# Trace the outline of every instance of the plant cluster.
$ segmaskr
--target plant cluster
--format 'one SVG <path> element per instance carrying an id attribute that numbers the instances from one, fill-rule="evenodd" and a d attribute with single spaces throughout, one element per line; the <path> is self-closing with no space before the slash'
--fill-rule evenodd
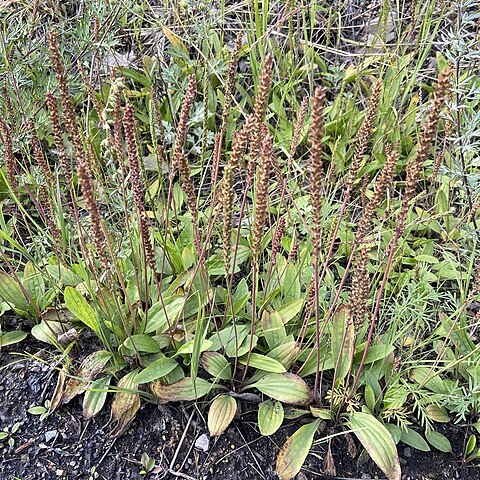
<path id="1" fill-rule="evenodd" d="M 285 420 L 306 416 L 313 418 L 290 437 L 278 454 L 276 469 L 281 479 L 292 479 L 300 470 L 322 422 L 348 435 L 351 430 L 389 480 L 402 477 L 396 446 L 400 441 L 421 450 L 451 451 L 450 441 L 438 431 L 436 424 L 477 420 L 480 348 L 474 337 L 478 318 L 468 311 L 480 288 L 480 273 L 476 271 L 475 192 L 465 174 L 472 150 L 454 140 L 461 137 L 460 96 L 451 96 L 477 81 L 449 56 L 437 55 L 438 80 L 417 86 L 416 75 L 428 54 L 427 47 L 392 57 L 389 65 L 367 59 L 338 76 L 339 89 L 328 79 L 332 74 L 314 48 L 305 47 L 303 67 L 295 66 L 294 34 L 284 49 L 273 48 L 256 1 L 248 30 L 239 32 L 227 53 L 215 31 L 197 63 L 181 37 L 165 26 L 164 33 L 171 45 L 168 69 L 155 56 L 143 55 L 141 67 L 103 65 L 94 58 L 87 73 L 85 60 L 67 58 L 60 48 L 62 36 L 48 32 L 49 89 L 25 101 L 7 58 L 8 87 L 18 94 L 6 102 L 0 118 L 2 209 L 0 216 L 0 313 L 12 311 L 31 321 L 31 334 L 63 352 L 56 390 L 42 416 L 81 395 L 86 419 L 100 413 L 111 391 L 112 436 L 123 434 L 144 401 L 169 402 L 208 400 L 208 428 L 211 436 L 222 435 L 237 415 L 239 401 L 258 404 L 258 427 L 262 435 L 273 435 Z M 0 348 L 24 340 L 27 332 L 0 330 Z M 430 16 L 417 28 L 414 16 L 406 34 L 428 39 Z M 96 350 L 83 352 L 82 338 L 86 331 L 95 334 Z M 334 435 L 318 440 L 329 443 L 324 469 L 334 474 L 331 446 Z M 479 456 L 474 435 L 464 452 L 469 462 Z M 467 213 L 455 205 L 457 190 L 468 198 Z M 253 72 L 238 75 L 237 65 L 248 57 Z M 286 10 L 286 20 L 305 11 Z M 311 95 L 297 95 L 311 83 Z"/>

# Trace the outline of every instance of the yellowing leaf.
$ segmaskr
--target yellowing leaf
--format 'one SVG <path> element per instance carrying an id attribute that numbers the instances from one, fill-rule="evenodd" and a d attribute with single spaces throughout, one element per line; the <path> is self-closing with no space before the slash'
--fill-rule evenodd
<path id="1" fill-rule="evenodd" d="M 444 407 L 441 407 L 436 404 L 431 404 L 426 407 L 426 411 L 427 417 L 436 422 L 441 423 L 448 423 L 450 420 L 450 418 L 447 411 Z"/>
<path id="2" fill-rule="evenodd" d="M 167 403 L 171 401 L 188 401 L 195 400 L 204 396 L 210 392 L 214 385 L 207 381 L 197 377 L 195 383 L 191 377 L 185 377 L 180 380 L 169 385 L 165 385 L 158 381 L 151 383 L 151 390 L 152 392 L 160 403 Z"/>
<path id="3" fill-rule="evenodd" d="M 126 390 L 115 393 L 111 408 L 111 419 L 116 425 L 110 433 L 113 437 L 119 436 L 123 433 L 134 418 L 141 404 L 140 395 L 131 391 L 137 389 L 137 385 L 134 380 L 139 370 L 134 370 L 120 379 L 117 386 L 120 389 Z"/>
<path id="4" fill-rule="evenodd" d="M 389 480 L 401 480 L 401 470 L 396 446 L 389 432 L 384 425 L 377 420 L 373 415 L 363 412 L 354 412 L 350 417 L 348 424 L 372 459 L 384 473 Z"/>
<path id="5" fill-rule="evenodd" d="M 76 396 L 84 392 L 94 378 L 103 371 L 106 364 L 112 356 L 110 352 L 103 350 L 92 353 L 86 357 L 73 377 L 69 379 L 66 386 L 61 399 L 62 403 L 67 403 Z"/>
<path id="6" fill-rule="evenodd" d="M 250 388 L 256 388 L 267 396 L 287 404 L 300 405 L 306 405 L 310 402 L 312 397 L 310 389 L 304 380 L 300 377 L 294 374 L 288 373 L 272 373 L 265 376 L 257 382 L 247 387 Z"/>
<path id="7" fill-rule="evenodd" d="M 228 427 L 236 414 L 237 408 L 237 404 L 235 399 L 228 395 L 220 395 L 213 401 L 208 414 L 208 428 L 211 436 L 213 437 L 221 435 Z"/>
<path id="8" fill-rule="evenodd" d="M 332 324 L 332 336 L 331 341 L 333 362 L 335 366 L 335 377 L 336 381 L 343 380 L 347 375 L 350 369 L 353 359 L 355 344 L 355 331 L 353 323 L 349 317 L 350 317 L 348 310 L 345 306 L 341 306 L 335 315 Z"/>
<path id="9" fill-rule="evenodd" d="M 187 52 L 187 49 L 185 45 L 178 35 L 177 35 L 171 30 L 166 26 L 162 26 L 162 30 L 164 34 L 170 42 L 175 48 L 181 49 Z"/>
<path id="10" fill-rule="evenodd" d="M 278 455 L 276 465 L 276 472 L 280 480 L 290 480 L 295 477 L 300 470 L 310 450 L 316 432 L 320 423 L 320 419 L 301 427 L 288 439 L 281 449 Z"/>
<path id="11" fill-rule="evenodd" d="M 211 375 L 217 379 L 230 380 L 232 375 L 230 365 L 226 358 L 222 354 L 215 352 L 207 351 L 209 352 L 205 352 L 201 355 L 200 362 L 201 366 Z"/>

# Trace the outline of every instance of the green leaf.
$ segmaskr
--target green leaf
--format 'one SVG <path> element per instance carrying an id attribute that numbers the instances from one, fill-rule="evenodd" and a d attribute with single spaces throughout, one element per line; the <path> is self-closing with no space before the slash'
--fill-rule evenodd
<path id="1" fill-rule="evenodd" d="M 45 289 L 45 284 L 42 273 L 36 268 L 32 262 L 28 261 L 25 266 L 23 278 L 22 283 L 29 296 L 37 301 L 44 295 Z"/>
<path id="2" fill-rule="evenodd" d="M 443 435 L 433 430 L 427 430 L 425 434 L 427 441 L 434 447 L 438 450 L 445 453 L 452 453 L 452 447 L 449 440 Z"/>
<path id="3" fill-rule="evenodd" d="M 474 451 L 474 450 L 476 446 L 476 436 L 472 434 L 469 438 L 466 445 L 465 450 L 465 456 L 467 456 Z"/>
<path id="4" fill-rule="evenodd" d="M 436 393 L 446 393 L 447 390 L 441 378 L 437 375 L 435 370 L 431 371 L 429 367 L 419 367 L 412 370 L 410 375 L 413 380 L 419 384 L 423 384 L 423 386 L 432 391 Z M 428 379 L 425 383 L 425 381 L 428 377 Z"/>
<path id="5" fill-rule="evenodd" d="M 265 310 L 262 315 L 262 319 L 261 319 L 263 335 L 265 338 L 270 349 L 272 349 L 281 344 L 286 337 L 286 332 L 284 324 L 281 317 L 279 313 L 274 311 L 272 312 L 268 312 Z"/>
<path id="6" fill-rule="evenodd" d="M 431 264 L 435 264 L 439 263 L 439 261 L 436 257 L 429 255 L 420 254 L 420 255 L 415 256 L 415 260 L 418 262 L 422 262 Z"/>
<path id="7" fill-rule="evenodd" d="M 3 347 L 21 342 L 22 341 L 26 338 L 27 334 L 26 332 L 20 331 L 9 331 L 11 332 L 0 333 L 0 351 L 2 347 Z"/>
<path id="8" fill-rule="evenodd" d="M 192 354 L 194 351 L 195 344 L 195 340 L 191 340 L 180 346 L 175 355 L 177 356 L 179 355 Z M 199 352 L 204 352 L 210 349 L 213 344 L 213 342 L 209 340 L 205 339 L 203 339 L 199 345 L 197 347 L 199 350 Z"/>
<path id="9" fill-rule="evenodd" d="M 354 412 L 350 417 L 347 423 L 373 460 L 383 472 L 389 480 L 401 480 L 401 470 L 397 450 L 391 435 L 384 425 L 377 420 L 373 415 L 363 412 Z"/>
<path id="10" fill-rule="evenodd" d="M 299 473 L 312 445 L 315 434 L 321 421 L 319 418 L 313 422 L 300 427 L 292 436 L 288 438 L 286 442 L 281 449 L 278 455 L 276 465 L 276 472 L 280 480 L 290 480 Z"/>
<path id="11" fill-rule="evenodd" d="M 213 401 L 208 414 L 208 420 L 207 422 L 210 435 L 214 437 L 221 435 L 228 427 L 235 416 L 237 409 L 237 403 L 235 399 L 228 395 L 220 395 Z"/>
<path id="12" fill-rule="evenodd" d="M 57 340 L 58 336 L 65 332 L 64 328 L 64 324 L 50 320 L 47 321 L 43 320 L 40 323 L 32 327 L 31 333 L 36 339 L 45 343 L 51 344 L 55 345 Z"/>
<path id="13" fill-rule="evenodd" d="M 162 357 L 153 362 L 135 376 L 134 383 L 139 384 L 143 384 L 151 382 L 163 377 L 173 371 L 178 365 L 176 361 L 171 358 L 167 357 Z"/>
<path id="14" fill-rule="evenodd" d="M 389 423 L 383 425 L 387 428 L 387 429 L 392 437 L 393 440 L 395 444 L 398 444 L 401 440 L 402 430 L 399 426 L 392 424 L 387 424 Z"/>
<path id="15" fill-rule="evenodd" d="M 8 274 L 4 273 L 0 273 L 0 298 L 16 309 L 23 312 L 28 312 L 28 302 L 21 288 L 17 282 Z"/>
<path id="16" fill-rule="evenodd" d="M 47 409 L 43 406 L 42 406 L 38 405 L 40 406 L 36 406 L 30 407 L 27 412 L 33 415 L 41 415 L 47 412 Z"/>
<path id="17" fill-rule="evenodd" d="M 282 403 L 278 401 L 266 400 L 259 405 L 258 416 L 258 424 L 261 434 L 265 436 L 273 435 L 280 427 L 282 425 L 284 418 L 284 411 Z"/>
<path id="18" fill-rule="evenodd" d="M 335 314 L 332 324 L 332 335 L 331 340 L 332 356 L 336 371 L 335 372 L 335 378 L 337 382 L 343 380 L 347 375 L 351 366 L 353 358 L 355 346 L 355 331 L 353 323 L 349 317 L 350 317 L 347 307 L 342 305 Z"/>
<path id="19" fill-rule="evenodd" d="M 209 339 L 213 342 L 211 349 L 213 351 L 217 351 L 223 348 L 230 351 L 234 353 L 236 349 L 236 346 L 241 345 L 244 340 L 248 334 L 248 325 L 244 324 L 235 326 L 231 325 L 226 327 L 219 332 L 215 332 Z M 230 356 L 228 352 L 225 353 Z"/>
<path id="20" fill-rule="evenodd" d="M 104 405 L 107 397 L 108 389 L 111 380 L 111 376 L 105 376 L 94 381 L 91 385 L 87 390 L 84 397 L 83 404 L 83 414 L 86 419 L 90 419 L 100 412 Z"/>
<path id="21" fill-rule="evenodd" d="M 374 344 L 369 347 L 365 359 L 364 364 L 368 364 L 385 358 L 389 356 L 394 350 L 394 345 L 378 344 Z M 361 362 L 365 348 L 363 344 L 363 347 L 355 354 L 354 359 L 354 363 L 357 364 Z"/>
<path id="22" fill-rule="evenodd" d="M 427 443 L 421 435 L 412 429 L 408 428 L 402 430 L 401 441 L 405 444 L 410 446 L 420 451 L 430 451 L 430 448 Z"/>
<path id="23" fill-rule="evenodd" d="M 312 397 L 310 389 L 304 380 L 299 376 L 289 373 L 272 373 L 263 377 L 262 379 L 246 388 L 255 388 L 271 398 L 275 399 L 287 404 L 298 405 L 306 405 L 310 402 Z"/>
<path id="24" fill-rule="evenodd" d="M 168 297 L 154 304 L 149 310 L 148 321 L 145 329 L 145 333 L 151 333 L 157 330 L 160 330 L 167 325 L 167 317 L 171 324 L 174 324 L 177 320 L 180 313 L 184 307 L 186 300 L 184 296 L 171 296 L 173 297 Z"/>
<path id="25" fill-rule="evenodd" d="M 304 299 L 300 299 L 289 302 L 275 311 L 279 314 L 282 321 L 285 324 L 295 317 L 302 309 L 304 303 Z"/>
<path id="26" fill-rule="evenodd" d="M 83 323 L 95 333 L 100 334 L 101 331 L 97 316 L 94 310 L 83 296 L 73 287 L 67 286 L 64 292 L 64 298 L 67 309 L 72 313 Z"/>
<path id="27" fill-rule="evenodd" d="M 134 351 L 150 353 L 157 353 L 161 350 L 158 344 L 150 335 L 142 334 L 133 335 L 125 340 L 124 347 L 130 350 Z"/>
<path id="28" fill-rule="evenodd" d="M 287 372 L 285 368 L 281 363 L 274 359 L 257 353 L 251 353 L 249 360 L 247 354 L 243 356 L 238 359 L 242 365 L 247 365 L 248 362 L 251 367 L 264 371 L 275 373 L 282 373 Z"/>

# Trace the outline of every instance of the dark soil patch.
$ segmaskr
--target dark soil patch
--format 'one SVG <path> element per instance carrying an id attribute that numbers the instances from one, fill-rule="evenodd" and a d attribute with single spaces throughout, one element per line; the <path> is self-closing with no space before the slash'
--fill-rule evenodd
<path id="1" fill-rule="evenodd" d="M 298 427 L 302 420 L 289 422 L 272 437 L 262 437 L 255 426 L 256 408 L 253 404 L 242 403 L 242 414 L 218 440 L 209 439 L 210 444 L 206 453 L 195 445 L 200 436 L 208 434 L 206 423 L 206 403 L 159 405 L 144 403 L 127 432 L 117 440 L 109 436 L 109 404 L 94 420 L 86 421 L 82 416 L 81 400 L 75 398 L 70 404 L 62 406 L 53 414 L 43 420 L 27 412 L 32 405 L 41 405 L 52 396 L 56 381 L 53 354 L 33 340 L 21 346 L 26 355 L 12 354 L 14 348 L 5 349 L 0 357 L 0 429 L 10 428 L 18 421 L 20 428 L 12 436 L 14 443 L 11 447 L 6 439 L 0 441 L 0 480 L 79 479 L 120 479 L 130 480 L 143 478 L 160 479 L 197 479 L 208 480 L 275 479 L 275 461 L 279 448 Z M 399 449 L 405 479 L 452 479 L 473 480 L 480 479 L 480 468 L 463 467 L 460 462 L 465 436 L 463 431 L 449 427 L 445 433 L 453 443 L 454 455 L 446 455 L 436 452 L 423 453 L 401 445 Z M 313 448 L 298 479 L 356 479 L 383 478 L 374 464 L 365 455 L 359 454 L 354 460 L 349 454 L 345 435 L 334 438 L 332 449 L 338 477 L 322 476 L 326 447 L 324 443 Z M 155 468 L 147 475 L 142 475 L 140 459 L 145 452 L 155 461 Z M 326 426 L 320 436 L 332 433 Z"/>

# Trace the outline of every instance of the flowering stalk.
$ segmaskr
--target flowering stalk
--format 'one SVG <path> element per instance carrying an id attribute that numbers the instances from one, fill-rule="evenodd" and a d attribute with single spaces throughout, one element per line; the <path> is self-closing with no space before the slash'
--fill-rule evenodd
<path id="1" fill-rule="evenodd" d="M 147 214 L 144 201 L 144 186 L 140 168 L 140 164 L 137 144 L 135 139 L 133 106 L 129 104 L 125 106 L 124 117 L 124 126 L 127 149 L 134 200 L 136 206 L 142 242 L 144 248 L 146 259 L 153 272 L 156 271 L 155 255 L 153 246 L 150 239 L 150 221 Z"/>
<path id="2" fill-rule="evenodd" d="M 440 117 L 440 114 L 446 99 L 450 85 L 452 76 L 452 71 L 450 67 L 446 67 L 439 77 L 438 84 L 434 94 L 434 98 L 422 131 L 416 153 L 407 166 L 407 178 L 405 191 L 397 221 L 397 228 L 388 248 L 388 256 L 382 280 L 378 292 L 373 314 L 370 323 L 365 349 L 352 386 L 350 391 L 349 398 L 353 395 L 365 362 L 378 316 L 381 302 L 389 273 L 393 260 L 393 256 L 400 237 L 403 233 L 405 229 L 407 215 L 412 202 L 424 163 L 432 146 L 436 133 Z"/>
<path id="3" fill-rule="evenodd" d="M 81 188 L 89 218 L 93 236 L 93 243 L 96 250 L 97 256 L 101 263 L 102 268 L 105 272 L 109 272 L 109 264 L 106 251 L 106 241 L 102 227 L 102 222 L 97 202 L 96 203 L 95 197 L 89 155 L 87 155 L 78 163 L 77 172 Z"/>
<path id="4" fill-rule="evenodd" d="M 16 191 L 18 187 L 16 176 L 15 159 L 13 152 L 13 146 L 11 134 L 10 130 L 3 118 L 0 118 L 0 139 L 2 142 L 4 147 L 5 161 L 6 172 L 7 180 L 12 190 Z"/>

